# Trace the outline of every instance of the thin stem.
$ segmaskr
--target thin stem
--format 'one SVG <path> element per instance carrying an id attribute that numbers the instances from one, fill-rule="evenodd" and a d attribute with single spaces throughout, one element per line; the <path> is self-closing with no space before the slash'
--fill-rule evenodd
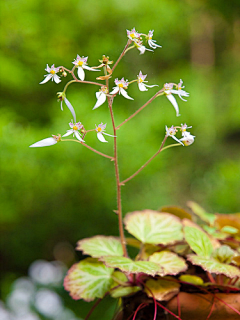
<path id="1" fill-rule="evenodd" d="M 85 320 L 88 320 L 94 310 L 102 300 L 100 297 L 95 303 L 91 309 L 90 310 L 85 318 Z"/>
<path id="2" fill-rule="evenodd" d="M 162 149 L 162 151 L 168 149 L 172 147 L 178 146 L 182 146 L 183 145 L 179 143 L 177 144 L 172 144 L 167 146 Z"/>
<path id="3" fill-rule="evenodd" d="M 208 277 L 211 283 L 216 283 L 216 282 L 212 275 L 210 274 L 212 273 L 207 272 Z"/>
<path id="4" fill-rule="evenodd" d="M 164 89 L 162 89 L 159 91 L 151 98 L 141 107 L 134 113 L 128 118 L 121 123 L 121 124 L 116 127 L 117 130 L 124 124 L 130 120 L 134 117 L 141 111 L 156 98 L 159 94 L 159 93 L 163 92 Z"/>
<path id="5" fill-rule="evenodd" d="M 209 319 L 213 311 L 215 303 L 215 297 L 214 295 L 212 305 L 209 313 L 206 319 L 207 320 Z"/>
<path id="6" fill-rule="evenodd" d="M 158 151 L 143 165 L 133 174 L 128 178 L 124 180 L 119 184 L 123 185 L 127 182 L 133 178 L 140 172 L 155 158 L 163 149 L 163 147 L 165 143 L 168 136 L 166 135 L 163 140 L 161 145 Z"/>
<path id="7" fill-rule="evenodd" d="M 216 299 L 220 301 L 231 309 L 239 315 L 240 315 L 240 312 L 229 304 L 225 302 L 225 301 L 221 299 L 217 296 L 215 296 Z"/>
<path id="8" fill-rule="evenodd" d="M 125 47 L 120 55 L 118 59 L 114 65 L 112 69 L 112 73 L 116 67 L 126 52 L 127 49 L 132 41 L 129 39 Z"/>
<path id="9" fill-rule="evenodd" d="M 178 316 L 177 316 L 167 308 L 163 306 L 163 305 L 158 302 L 157 301 L 157 305 L 169 313 L 176 318 L 180 320 L 183 320 Z"/>
<path id="10" fill-rule="evenodd" d="M 83 142 L 79 141 L 80 140 L 68 139 L 63 139 L 65 140 L 61 140 L 61 142 L 67 141 L 76 142 L 81 144 L 90 150 L 100 155 L 113 161 L 114 161 L 114 157 L 112 157 L 108 155 L 104 154 L 89 146 Z"/>
<path id="11" fill-rule="evenodd" d="M 124 234 L 123 225 L 122 213 L 121 194 L 121 187 L 119 173 L 118 159 L 117 150 L 117 141 L 116 130 L 113 112 L 112 107 L 112 102 L 110 98 L 109 101 L 109 108 L 111 116 L 113 128 L 114 134 L 113 132 L 114 138 L 114 155 L 115 173 L 116 177 L 117 195 L 117 212 L 118 216 L 119 228 L 120 235 L 122 247 L 125 258 L 126 257 L 128 256 L 126 247 L 126 243 Z"/>

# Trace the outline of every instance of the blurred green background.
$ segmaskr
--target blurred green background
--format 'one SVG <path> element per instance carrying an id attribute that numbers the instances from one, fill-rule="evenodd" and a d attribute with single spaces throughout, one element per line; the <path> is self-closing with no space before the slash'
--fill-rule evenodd
<path id="1" fill-rule="evenodd" d="M 99 234 L 118 234 L 117 219 L 112 210 L 116 209 L 115 179 L 113 163 L 74 143 L 60 143 L 53 147 L 30 149 L 28 145 L 54 134 L 66 132 L 71 116 L 67 108 L 62 113 L 56 95 L 70 78 L 63 79 L 59 85 L 51 82 L 40 86 L 47 64 L 71 68 L 76 55 L 87 56 L 89 65 L 94 67 L 105 53 L 115 62 L 127 41 L 126 30 L 135 27 L 137 31 L 144 33 L 154 29 L 154 38 L 163 48 L 142 55 L 136 50 L 130 50 L 117 68 L 114 77 L 124 77 L 132 81 L 140 71 L 148 75 L 149 84 L 159 84 L 160 89 L 166 81 L 178 83 L 182 78 L 190 96 L 187 103 L 178 99 L 181 117 L 176 118 L 174 108 L 164 96 L 158 98 L 118 132 L 121 176 L 123 180 L 134 172 L 157 151 L 165 133 L 165 125 L 179 125 L 185 122 L 193 127 L 190 132 L 197 138 L 191 147 L 173 148 L 162 153 L 142 172 L 123 188 L 123 213 L 149 208 L 156 209 L 164 205 L 178 205 L 185 207 L 188 200 L 196 201 L 209 211 L 223 213 L 240 212 L 240 115 L 239 92 L 240 66 L 240 11 L 239 0 L 196 0 L 153 0 L 89 1 L 69 0 L 3 0 L 0 4 L 1 17 L 0 54 L 1 85 L 0 134 L 1 142 L 0 170 L 1 182 L 0 188 L 1 208 L 0 212 L 2 297 L 6 296 L 11 281 L 27 273 L 28 266 L 36 259 L 61 260 L 69 266 L 78 258 L 73 250 L 77 240 Z M 106 103 L 93 112 L 96 88 L 88 85 L 74 84 L 68 88 L 67 96 L 75 108 L 79 120 L 89 129 L 101 122 L 108 123 L 107 132 L 112 133 L 110 119 Z M 119 96 L 114 101 L 114 113 L 118 124 L 130 115 L 157 91 L 155 87 L 146 92 L 140 92 L 135 84 L 128 91 L 134 102 Z M 109 143 L 104 145 L 97 140 L 95 134 L 89 135 L 86 143 L 107 154 L 112 154 L 112 138 L 108 137 Z M 94 80 L 96 73 L 86 72 L 86 80 Z M 79 317 L 86 313 L 86 305 L 80 302 L 81 310 Z M 74 301 L 73 308 L 80 303 Z"/>

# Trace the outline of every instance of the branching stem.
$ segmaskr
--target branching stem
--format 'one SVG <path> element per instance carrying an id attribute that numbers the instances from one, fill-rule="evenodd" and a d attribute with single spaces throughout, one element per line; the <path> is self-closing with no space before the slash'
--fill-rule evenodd
<path id="1" fill-rule="evenodd" d="M 158 151 L 143 165 L 132 175 L 128 178 L 124 180 L 119 184 L 123 185 L 127 182 L 133 178 L 139 173 L 154 159 L 163 149 L 163 147 L 165 143 L 168 136 L 166 135 L 163 140 L 161 145 Z"/>
<path id="2" fill-rule="evenodd" d="M 61 140 L 61 142 L 66 141 L 76 142 L 81 144 L 92 151 L 100 155 L 113 161 L 114 161 L 114 157 L 112 157 L 108 155 L 104 154 L 89 146 L 83 142 L 79 141 L 80 140 L 68 139 L 63 139 L 65 140 Z"/>
<path id="3" fill-rule="evenodd" d="M 149 104 L 161 93 L 165 90 L 163 89 L 162 89 L 159 91 L 151 98 L 141 107 L 134 113 L 128 118 L 121 123 L 121 124 L 116 127 L 116 131 L 117 130 L 124 124 L 130 120 L 134 117 L 141 111 Z"/>

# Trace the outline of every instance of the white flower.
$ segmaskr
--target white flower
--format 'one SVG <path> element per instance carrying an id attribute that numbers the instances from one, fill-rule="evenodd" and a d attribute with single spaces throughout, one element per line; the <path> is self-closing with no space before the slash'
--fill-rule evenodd
<path id="1" fill-rule="evenodd" d="M 176 100 L 172 94 L 177 94 L 182 100 L 186 101 L 187 100 L 182 99 L 182 96 L 186 96 L 188 97 L 189 95 L 190 94 L 183 90 L 182 89 L 181 84 L 182 86 L 182 82 L 183 83 L 181 79 L 180 82 L 178 85 L 174 85 L 179 89 L 175 90 L 173 88 L 174 84 L 172 83 L 168 83 L 164 84 L 164 92 L 169 101 L 171 102 L 174 107 L 176 111 L 176 115 L 179 116 L 180 116 L 179 112 L 179 108 Z"/>
<path id="2" fill-rule="evenodd" d="M 90 68 L 92 67 L 87 66 L 87 61 L 88 57 L 80 57 L 78 54 L 76 60 L 73 61 L 73 63 L 76 67 L 77 65 L 78 71 L 78 76 L 80 79 L 80 80 L 84 81 L 85 77 L 85 74 L 84 69 L 92 71 L 99 71 L 101 70 Z"/>
<path id="3" fill-rule="evenodd" d="M 169 127 L 169 129 L 166 125 L 166 135 L 171 137 L 176 141 L 181 144 L 184 145 L 180 140 L 175 137 L 175 135 L 177 131 L 177 129 L 173 126 Z"/>
<path id="4" fill-rule="evenodd" d="M 185 146 L 187 146 L 191 145 L 194 141 L 195 136 L 191 135 L 190 132 L 184 131 L 182 132 L 183 138 L 182 138 L 179 140 L 183 142 Z"/>
<path id="5" fill-rule="evenodd" d="M 82 138 L 81 137 L 80 133 L 77 131 L 80 130 L 83 128 L 83 124 L 82 126 L 81 122 L 76 123 L 70 122 L 69 125 L 71 129 L 66 131 L 68 132 L 62 136 L 64 137 L 68 136 L 72 134 L 74 135 L 72 136 L 75 136 L 79 141 L 84 142 Z"/>
<path id="6" fill-rule="evenodd" d="M 135 100 L 129 96 L 128 95 L 126 91 L 124 90 L 128 88 L 128 83 L 127 79 L 126 82 L 123 77 L 121 80 L 117 80 L 119 79 L 117 77 L 114 82 L 115 82 L 116 86 L 116 88 L 115 86 L 110 94 L 117 94 L 117 93 L 121 94 L 126 98 L 131 100 Z"/>
<path id="7" fill-rule="evenodd" d="M 151 87 L 157 86 L 159 85 L 147 85 L 143 82 L 147 82 L 149 81 L 145 81 L 145 79 L 147 76 L 148 75 L 143 75 L 141 71 L 140 71 L 138 76 L 137 74 L 137 78 L 138 86 L 140 91 L 147 91 L 149 90 L 145 87 L 153 88 Z"/>
<path id="8" fill-rule="evenodd" d="M 102 86 L 100 90 L 97 92 L 96 93 L 97 102 L 96 103 L 94 107 L 93 106 L 93 110 L 99 107 L 100 106 L 106 101 L 108 90 L 106 86 Z"/>
<path id="9" fill-rule="evenodd" d="M 39 141 L 29 146 L 32 147 L 41 147 L 50 146 L 55 144 L 60 141 L 61 141 L 61 135 L 53 135 L 53 136 Z"/>
<path id="10" fill-rule="evenodd" d="M 129 31 L 128 29 L 127 31 L 127 35 L 130 40 L 135 41 L 135 40 L 140 38 L 140 35 L 135 29 L 134 27 L 133 29 Z"/>
<path id="11" fill-rule="evenodd" d="M 188 128 L 192 128 L 192 126 L 187 126 L 186 122 L 185 124 L 181 124 L 181 128 L 180 129 L 182 132 L 183 135 L 184 131 L 185 133 Z"/>
<path id="12" fill-rule="evenodd" d="M 51 78 L 53 82 L 54 80 L 56 84 L 57 82 L 57 84 L 61 82 L 60 77 L 55 73 L 58 73 L 60 68 L 60 67 L 55 68 L 54 63 L 50 68 L 47 63 L 47 66 L 45 70 L 50 74 L 45 75 L 44 74 L 45 78 L 42 82 L 39 83 L 42 84 L 43 84 L 47 82 L 48 82 Z"/>
<path id="13" fill-rule="evenodd" d="M 106 135 L 113 137 L 115 136 L 108 134 L 104 132 L 106 127 L 106 124 L 101 123 L 101 125 L 100 123 L 97 127 L 96 125 L 97 138 L 102 142 L 109 142 L 107 141 L 106 141 L 103 135 L 103 134 Z"/>
<path id="14" fill-rule="evenodd" d="M 187 100 L 182 98 L 182 96 L 184 96 L 188 97 L 189 95 L 190 94 L 185 91 L 181 89 L 185 88 L 185 86 L 182 86 L 183 82 L 181 78 L 180 81 L 178 85 L 176 85 L 177 89 L 178 90 L 171 90 L 171 92 L 178 95 L 183 101 L 187 101 Z"/>
<path id="15" fill-rule="evenodd" d="M 144 54 L 146 50 L 148 51 L 152 51 L 153 53 L 153 50 L 149 49 L 148 49 L 144 46 L 142 45 L 142 41 L 137 39 L 134 41 L 134 44 L 140 52 L 140 54 Z"/>
<path id="16" fill-rule="evenodd" d="M 156 40 L 152 40 L 152 38 L 154 30 L 150 30 L 147 36 L 148 44 L 151 48 L 156 49 L 157 47 L 161 47 L 163 46 L 158 45 L 154 42 L 156 42 Z"/>
<path id="17" fill-rule="evenodd" d="M 69 101 L 66 97 L 66 94 L 63 92 L 58 92 L 57 94 L 59 99 L 61 102 L 61 109 L 63 112 L 63 100 L 69 109 L 73 117 L 75 123 L 76 121 L 76 115 L 75 111 L 73 107 Z"/>

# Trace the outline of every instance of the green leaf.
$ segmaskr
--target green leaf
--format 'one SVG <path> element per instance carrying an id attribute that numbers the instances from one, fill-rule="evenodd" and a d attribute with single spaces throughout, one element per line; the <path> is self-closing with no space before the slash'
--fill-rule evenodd
<path id="1" fill-rule="evenodd" d="M 103 256 L 123 256 L 123 252 L 120 240 L 114 237 L 110 236 L 109 237 L 105 236 L 95 236 L 95 237 L 83 239 L 83 240 L 78 241 L 76 250 L 81 250 L 85 254 L 91 255 L 92 257 L 99 258 Z"/>
<path id="2" fill-rule="evenodd" d="M 179 218 L 167 213 L 160 213 L 156 211 L 150 210 L 145 210 L 143 211 L 137 211 L 127 214 L 124 220 L 128 232 L 135 236 L 139 240 L 144 243 L 155 244 L 168 244 L 173 243 L 177 241 L 182 240 L 183 236 L 182 231 L 182 225 Z"/>
<path id="3" fill-rule="evenodd" d="M 112 275 L 112 277 L 114 281 L 112 285 L 111 286 L 110 295 L 114 298 L 118 298 L 123 297 L 141 290 L 141 288 L 137 286 L 131 286 L 129 285 L 127 276 L 123 273 L 119 271 L 115 271 Z"/>
<path id="4" fill-rule="evenodd" d="M 210 224 L 211 225 L 213 224 L 216 218 L 216 215 L 212 213 L 207 213 L 201 206 L 196 203 L 192 201 L 188 201 L 187 204 L 196 215 L 202 220 Z"/>
<path id="5" fill-rule="evenodd" d="M 188 255 L 188 259 L 192 264 L 200 266 L 206 271 L 210 273 L 220 274 L 224 274 L 226 276 L 230 278 L 233 278 L 237 276 L 240 277 L 240 270 L 237 268 L 233 266 L 227 264 L 221 263 L 213 259 L 212 259 L 191 254 L 192 255 Z"/>
<path id="6" fill-rule="evenodd" d="M 199 229 L 193 227 L 185 226 L 184 229 L 185 235 L 185 239 L 189 245 L 192 250 L 198 255 L 204 257 L 209 257 L 213 251 L 213 247 L 211 241 L 207 235 L 206 233 Z"/>
<path id="7" fill-rule="evenodd" d="M 191 220 L 192 220 L 192 215 L 188 212 L 182 208 L 175 206 L 167 206 L 163 207 L 158 211 L 163 212 L 164 212 L 172 214 L 180 218 L 180 219 L 184 219 L 185 218 Z"/>
<path id="8" fill-rule="evenodd" d="M 226 245 L 222 245 L 222 246 L 214 250 L 212 257 L 222 263 L 227 263 L 227 264 L 231 263 L 232 259 L 235 254 L 235 251 L 230 248 L 230 247 Z"/>
<path id="9" fill-rule="evenodd" d="M 74 264 L 69 270 L 64 280 L 64 288 L 69 291 L 72 298 L 76 300 L 80 299 L 84 299 L 86 301 L 91 301 L 97 298 L 103 298 L 106 292 L 108 292 L 113 281 L 111 277 L 114 269 L 106 267 L 102 262 L 100 262 L 96 259 L 88 258 L 78 263 Z"/>
<path id="10" fill-rule="evenodd" d="M 107 257 L 102 257 L 101 259 L 108 267 L 117 268 L 124 272 L 129 273 L 143 273 L 155 276 L 158 272 L 162 271 L 161 267 L 155 263 L 147 261 L 134 261 L 128 258 L 122 257 L 117 257 L 109 256 Z"/>
<path id="11" fill-rule="evenodd" d="M 203 279 L 199 277 L 194 275 L 181 275 L 179 278 L 179 280 L 189 283 L 197 285 L 201 285 L 205 282 L 202 280 Z"/>
<path id="12" fill-rule="evenodd" d="M 131 286 L 127 287 L 119 286 L 120 287 L 116 287 L 116 289 L 111 290 L 110 295 L 114 298 L 118 298 L 127 296 L 136 292 L 140 290 L 141 290 L 141 288 L 137 286 Z"/>
<path id="13" fill-rule="evenodd" d="M 157 252 L 150 256 L 149 261 L 159 264 L 163 269 L 163 271 L 158 273 L 158 274 L 162 276 L 169 275 L 175 275 L 181 272 L 186 270 L 188 267 L 184 259 L 179 257 L 177 254 L 167 251 L 160 251 L 162 252 Z"/>
<path id="14" fill-rule="evenodd" d="M 164 277 L 166 278 L 161 278 L 156 280 L 154 279 L 150 279 L 146 281 L 144 290 L 147 294 L 150 297 L 154 296 L 155 299 L 159 301 L 167 301 L 169 300 L 179 292 L 180 284 L 176 282 L 176 279 L 169 277 Z"/>
<path id="15" fill-rule="evenodd" d="M 221 232 L 223 232 L 231 234 L 235 234 L 239 232 L 239 230 L 237 228 L 230 226 L 227 225 L 225 226 L 221 229 Z"/>

